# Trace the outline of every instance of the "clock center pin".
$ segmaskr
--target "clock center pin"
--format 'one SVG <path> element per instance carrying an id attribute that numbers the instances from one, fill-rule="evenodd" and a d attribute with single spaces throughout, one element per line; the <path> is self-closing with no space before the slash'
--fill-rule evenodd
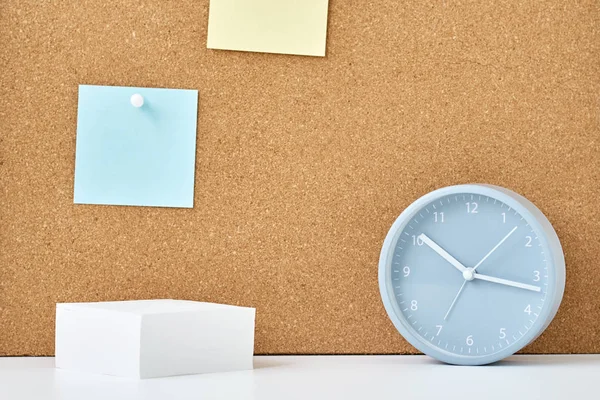
<path id="1" fill-rule="evenodd" d="M 472 268 L 469 268 L 463 271 L 463 278 L 468 281 L 472 281 L 474 278 L 474 273 Z"/>

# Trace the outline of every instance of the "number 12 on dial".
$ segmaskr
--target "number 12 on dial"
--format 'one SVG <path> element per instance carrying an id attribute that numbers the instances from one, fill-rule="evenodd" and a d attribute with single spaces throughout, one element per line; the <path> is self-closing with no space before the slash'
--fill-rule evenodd
<path id="1" fill-rule="evenodd" d="M 379 261 L 379 286 L 385 309 L 397 329 L 411 344 L 424 353 L 447 363 L 466 365 L 488 364 L 502 359 L 518 351 L 539 336 L 547 327 L 556 313 L 561 302 L 565 283 L 565 266 L 563 252 L 558 238 L 549 221 L 535 205 L 520 195 L 504 188 L 487 185 L 460 185 L 440 189 L 423 196 L 407 208 L 393 224 L 384 241 Z"/>

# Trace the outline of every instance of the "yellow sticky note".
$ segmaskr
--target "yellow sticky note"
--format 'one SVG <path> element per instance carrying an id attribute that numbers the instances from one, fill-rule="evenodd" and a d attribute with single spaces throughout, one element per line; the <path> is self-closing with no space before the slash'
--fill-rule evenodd
<path id="1" fill-rule="evenodd" d="M 215 49 L 232 50 L 318 56 L 325 56 L 327 23 L 328 0 L 210 0 L 207 48 Z"/>

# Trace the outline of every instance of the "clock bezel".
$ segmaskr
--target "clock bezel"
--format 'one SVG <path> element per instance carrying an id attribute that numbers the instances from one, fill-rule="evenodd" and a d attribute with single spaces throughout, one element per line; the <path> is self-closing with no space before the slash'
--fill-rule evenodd
<path id="1" fill-rule="evenodd" d="M 387 314 L 398 331 L 409 343 L 422 352 L 445 363 L 461 365 L 480 365 L 489 364 L 503 359 L 515 353 L 533 341 L 547 328 L 554 317 L 562 300 L 565 282 L 565 267 L 564 256 L 558 236 L 546 216 L 530 201 L 517 193 L 498 186 L 482 184 L 464 184 L 441 188 L 426 194 L 418 199 L 402 212 L 392 225 L 384 241 L 380 255 L 379 266 L 379 284 L 381 297 Z M 394 295 L 392 280 L 392 268 L 393 256 L 398 239 L 404 229 L 423 207 L 443 197 L 452 194 L 469 194 L 484 195 L 502 202 L 514 209 L 527 221 L 538 237 L 547 256 L 547 266 L 553 271 L 549 275 L 545 305 L 530 330 L 515 342 L 495 353 L 483 355 L 461 355 L 449 352 L 435 345 L 421 336 L 408 322 L 401 311 Z"/>

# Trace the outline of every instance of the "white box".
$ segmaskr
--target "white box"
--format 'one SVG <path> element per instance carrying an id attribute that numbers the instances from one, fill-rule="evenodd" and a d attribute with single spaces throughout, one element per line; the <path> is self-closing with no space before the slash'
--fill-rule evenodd
<path id="1" fill-rule="evenodd" d="M 142 300 L 130 301 L 86 303 L 58 303 L 56 311 L 56 368 L 135 378 L 147 378 L 202 373 L 252 369 L 253 361 L 255 309 L 251 308 L 181 300 Z"/>

